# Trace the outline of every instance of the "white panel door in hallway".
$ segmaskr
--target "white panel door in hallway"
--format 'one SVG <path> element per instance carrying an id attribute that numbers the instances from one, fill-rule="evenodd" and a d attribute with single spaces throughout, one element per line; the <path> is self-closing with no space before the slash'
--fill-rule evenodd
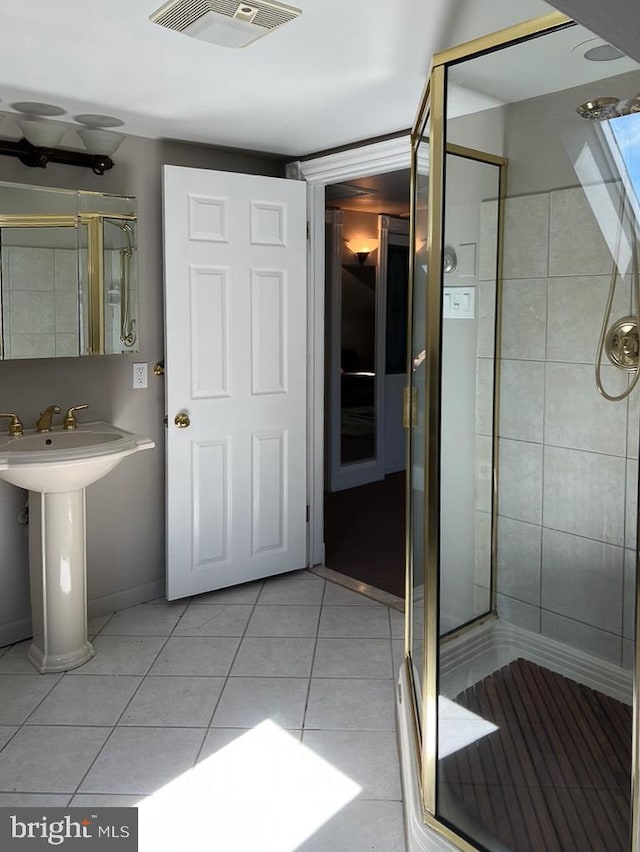
<path id="1" fill-rule="evenodd" d="M 168 166 L 164 168 L 164 215 L 167 443 L 167 598 L 175 599 L 306 566 L 306 187 L 303 182 L 231 173 Z"/>

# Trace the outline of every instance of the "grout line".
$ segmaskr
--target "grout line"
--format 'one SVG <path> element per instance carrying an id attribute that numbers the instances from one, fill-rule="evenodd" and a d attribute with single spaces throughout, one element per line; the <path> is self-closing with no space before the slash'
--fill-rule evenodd
<path id="1" fill-rule="evenodd" d="M 6 727 L 16 727 L 16 730 L 7 741 L 0 749 L 0 756 L 3 750 L 7 747 L 21 730 L 24 725 L 24 721 L 22 724 L 14 726 L 10 725 L 6 725 Z M 5 791 L 0 791 L 1 793 Z"/>
<path id="2" fill-rule="evenodd" d="M 180 619 L 179 617 L 172 629 L 160 647 L 142 676 L 136 675 L 142 678 L 136 689 L 129 700 L 125 705 L 116 720 L 115 724 L 91 763 L 79 781 L 75 789 L 74 795 L 77 794 L 82 784 L 109 742 L 113 737 L 119 722 L 125 712 L 137 694 L 145 680 L 149 672 L 168 642 Z"/>
<path id="3" fill-rule="evenodd" d="M 71 724 L 60 726 L 43 724 L 39 727 L 63 727 L 68 728 L 81 727 L 110 729 L 103 743 L 71 794 L 67 791 L 47 793 L 51 795 L 68 796 L 69 805 L 75 796 L 82 795 L 80 788 L 113 737 L 117 728 L 140 729 L 176 730 L 182 728 L 188 730 L 200 730 L 204 733 L 193 766 L 199 760 L 209 731 L 223 694 L 231 678 L 251 677 L 230 674 L 237 659 L 242 642 L 246 638 L 251 619 L 259 606 L 271 606 L 259 603 L 264 586 L 252 606 L 241 637 L 205 637 L 209 638 L 233 638 L 239 641 L 226 675 L 177 675 L 182 677 L 201 678 L 215 678 L 224 682 L 213 708 L 207 725 L 121 725 L 122 718 L 147 679 L 153 677 L 176 677 L 176 675 L 151 675 L 151 670 L 163 652 L 168 642 L 174 635 L 188 607 L 184 611 L 176 621 L 170 632 L 163 637 L 151 637 L 147 634 L 143 637 L 135 638 L 164 638 L 164 642 L 159 647 L 143 674 L 129 675 L 139 678 L 139 683 L 119 714 L 114 725 Z M 309 702 L 312 680 L 353 681 L 365 682 L 378 681 L 387 683 L 395 680 L 395 668 L 393 662 L 393 635 L 391 621 L 391 609 L 387 606 L 387 617 L 389 624 L 389 636 L 331 636 L 325 638 L 332 639 L 381 641 L 386 639 L 391 653 L 392 676 L 364 677 L 332 677 L 314 678 L 312 675 L 318 647 L 320 625 L 325 607 L 333 607 L 325 603 L 327 592 L 327 581 L 324 580 L 320 605 L 303 604 L 299 606 L 317 606 L 317 614 L 314 637 L 251 637 L 258 639 L 271 638 L 294 639 L 301 638 L 314 639 L 309 676 L 296 677 L 280 676 L 291 680 L 307 680 L 307 689 L 302 722 L 302 726 L 298 729 L 301 743 L 304 736 L 306 718 Z M 392 733 L 395 729 L 395 722 L 393 727 L 381 729 L 359 728 L 314 728 L 313 730 L 331 730 L 349 732 L 363 730 L 381 733 Z M 53 681 L 50 688 L 37 706 L 41 704 L 64 678 L 72 675 L 65 673 Z M 95 677 L 114 677 L 123 676 L 118 672 L 108 674 L 96 672 Z M 26 726 L 26 719 L 16 730 L 7 744 Z M 95 794 L 87 792 L 86 795 L 133 795 L 128 793 L 109 793 Z M 365 612 L 371 609 L 366 607 L 351 607 Z M 27 719 L 36 711 L 37 707 L 32 710 Z M 347 606 L 337 604 L 337 609 Z M 223 606 L 233 606 L 236 604 L 223 604 Z M 247 727 L 241 725 L 238 731 Z M 38 727 L 33 724 L 26 727 Z M 179 637 L 183 638 L 198 638 L 196 637 Z M 270 604 L 275 607 L 280 604 Z"/>
<path id="4" fill-rule="evenodd" d="M 544 546 L 545 494 L 545 460 L 547 448 L 546 437 L 546 421 L 549 361 L 548 357 L 550 311 L 549 304 L 550 300 L 549 287 L 551 232 L 551 198 L 549 198 L 548 228 L 547 239 L 547 276 L 545 294 L 545 338 L 544 343 L 545 361 L 543 373 L 542 429 L 542 450 L 540 488 L 540 532 L 538 570 L 538 582 L 537 625 L 538 632 L 542 631 L 543 572 Z"/>
<path id="5" fill-rule="evenodd" d="M 222 676 L 224 680 L 217 699 L 214 703 L 205 734 L 198 750 L 194 758 L 193 767 L 197 765 L 199 760 L 216 712 L 217 711 L 230 679 L 232 669 L 236 661 L 243 642 L 246 637 L 249 625 L 265 587 L 265 581 L 262 581 L 261 586 L 252 605 L 242 634 L 239 638 L 238 645 L 231 661 L 226 675 Z"/>
<path id="6" fill-rule="evenodd" d="M 616 459 L 627 460 L 626 451 L 619 453 L 604 452 L 599 450 L 592 450 L 579 447 L 568 446 L 550 442 L 528 440 L 515 437 L 498 436 L 502 442 L 510 442 L 514 444 L 525 444 L 542 447 L 543 449 L 550 448 L 577 453 L 599 456 L 609 459 Z M 482 433 L 476 433 L 482 437 L 492 437 L 489 435 L 482 435 Z"/>
<path id="7" fill-rule="evenodd" d="M 590 542 L 595 543 L 622 550 L 632 550 L 635 548 L 628 547 L 623 543 L 618 543 L 611 541 L 605 541 L 587 536 L 583 534 L 550 526 L 544 526 L 541 524 L 503 513 L 500 513 L 498 517 L 517 522 L 529 526 L 539 528 L 542 530 L 546 530 L 581 539 Z"/>
<path id="8" fill-rule="evenodd" d="M 394 701 L 395 703 L 396 693 L 396 689 L 395 685 L 397 680 L 396 671 L 393 642 L 394 641 L 392 620 L 391 615 L 391 608 L 388 609 L 389 627 L 389 647 L 391 658 L 391 678 L 393 683 Z M 411 614 L 412 622 L 414 619 L 414 613 Z M 405 619 L 409 617 L 408 614 L 405 614 Z M 394 713 L 394 723 L 396 718 Z M 413 653 L 413 649 L 411 649 L 411 653 Z M 397 721 L 395 725 L 397 729 Z M 405 629 L 406 631 L 406 624 Z"/>
<path id="9" fill-rule="evenodd" d="M 316 633 L 309 671 L 308 683 L 301 724 L 301 735 L 300 737 L 301 743 L 304 739 L 304 735 L 313 678 L 313 672 L 317 651 L 319 636 L 320 625 L 322 620 L 322 615 L 324 611 L 327 588 L 327 581 L 323 579 L 323 583 L 322 594 L 320 602 L 320 609 L 316 629 Z"/>
<path id="10" fill-rule="evenodd" d="M 87 768 L 87 769 L 81 777 L 76 786 L 73 795 L 76 795 L 85 779 L 95 764 L 97 760 L 102 753 L 105 747 L 110 741 L 116 729 L 114 725 L 102 745 L 98 750 L 93 760 Z"/>
<path id="11" fill-rule="evenodd" d="M 92 642 L 101 634 L 104 629 L 110 622 L 113 618 L 117 611 L 113 611 L 113 612 L 109 614 L 107 619 L 103 625 L 93 634 Z M 90 619 L 93 620 L 95 619 Z"/>
<path id="12" fill-rule="evenodd" d="M 42 698 L 37 704 L 28 714 L 23 720 L 19 727 L 22 728 L 36 711 L 49 696 L 52 692 L 63 680 L 66 673 L 61 673 L 60 677 L 53 681 L 49 690 L 45 694 Z"/>

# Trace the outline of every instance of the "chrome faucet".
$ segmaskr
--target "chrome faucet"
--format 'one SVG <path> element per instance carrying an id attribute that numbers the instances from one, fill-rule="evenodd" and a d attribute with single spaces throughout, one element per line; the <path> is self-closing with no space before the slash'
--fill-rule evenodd
<path id="1" fill-rule="evenodd" d="M 42 433 L 51 431 L 53 415 L 61 412 L 60 406 L 55 405 L 51 405 L 41 412 L 36 424 L 36 431 Z"/>

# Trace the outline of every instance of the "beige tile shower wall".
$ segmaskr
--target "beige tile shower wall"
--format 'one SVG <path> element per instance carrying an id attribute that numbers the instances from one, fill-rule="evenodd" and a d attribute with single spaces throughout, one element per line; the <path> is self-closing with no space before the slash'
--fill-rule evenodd
<path id="1" fill-rule="evenodd" d="M 629 402 L 608 403 L 597 392 L 594 376 L 596 349 L 610 281 L 612 255 L 581 187 L 511 198 L 506 202 L 499 446 L 498 607 L 500 617 L 621 665 L 630 663 L 632 650 L 638 437 L 638 391 Z M 616 318 L 631 313 L 630 280 L 619 281 L 611 317 Z M 482 315 L 487 326 L 480 334 L 478 378 L 488 387 L 489 362 L 481 342 L 488 337 L 492 315 L 489 306 Z M 608 389 L 617 394 L 626 386 L 627 376 L 606 365 L 601 373 Z M 489 435 L 488 402 L 478 394 L 478 415 L 485 436 Z M 494 286 L 486 269 L 482 283 L 488 306 Z M 492 207 L 487 202 L 484 220 L 491 219 Z M 486 506 L 477 504 L 480 524 Z"/>
<path id="2" fill-rule="evenodd" d="M 11 246 L 5 248 L 3 253 L 6 257 L 3 273 L 3 295 L 7 312 L 6 343 L 10 357 L 17 358 L 47 357 L 78 354 L 78 297 L 75 252 L 70 249 L 61 249 Z"/>

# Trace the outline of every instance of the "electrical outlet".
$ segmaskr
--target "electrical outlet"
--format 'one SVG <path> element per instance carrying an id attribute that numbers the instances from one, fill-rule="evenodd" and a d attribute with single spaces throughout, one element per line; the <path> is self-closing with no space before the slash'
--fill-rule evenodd
<path id="1" fill-rule="evenodd" d="M 142 389 L 147 388 L 148 384 L 147 376 L 148 376 L 147 370 L 148 366 L 147 363 L 133 363 L 133 389 Z"/>

